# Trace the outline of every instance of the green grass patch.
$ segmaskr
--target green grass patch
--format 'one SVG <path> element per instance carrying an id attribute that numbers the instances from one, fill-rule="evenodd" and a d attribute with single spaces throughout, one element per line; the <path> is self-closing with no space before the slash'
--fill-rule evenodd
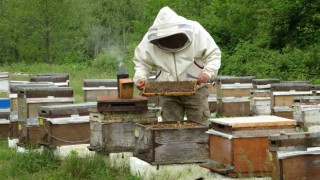
<path id="1" fill-rule="evenodd" d="M 125 166 L 117 168 L 111 167 L 107 156 L 98 155 L 82 157 L 79 156 L 75 153 L 71 153 L 67 158 L 62 158 L 56 155 L 53 150 L 47 149 L 40 151 L 36 149 L 28 149 L 29 151 L 25 153 L 17 153 L 15 149 L 8 148 L 7 141 L 2 139 L 0 142 L 0 179 L 71 179 L 69 180 L 78 179 L 85 179 L 124 180 L 139 180 L 139 178 L 131 175 L 128 167 Z"/>

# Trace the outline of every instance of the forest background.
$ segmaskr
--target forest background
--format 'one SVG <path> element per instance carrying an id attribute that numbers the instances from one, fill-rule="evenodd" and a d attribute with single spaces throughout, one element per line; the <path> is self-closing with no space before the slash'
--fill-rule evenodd
<path id="1" fill-rule="evenodd" d="M 282 80 L 306 80 L 316 84 L 320 82 L 320 0 L 198 0 L 82 0 L 0 0 L 0 67 L 22 67 L 28 69 L 28 65 L 39 64 L 60 65 L 72 68 L 77 67 L 77 70 L 92 68 L 96 72 L 115 74 L 120 63 L 124 64 L 125 68 L 132 74 L 134 66 L 132 59 L 135 48 L 153 22 L 159 10 L 165 6 L 169 6 L 178 14 L 201 23 L 212 36 L 222 51 L 222 65 L 219 75 L 252 76 L 259 78 L 278 78 Z"/>

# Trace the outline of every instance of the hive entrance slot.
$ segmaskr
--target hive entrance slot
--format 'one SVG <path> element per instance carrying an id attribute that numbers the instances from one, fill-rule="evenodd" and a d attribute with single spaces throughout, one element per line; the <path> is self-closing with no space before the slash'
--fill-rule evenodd
<path id="1" fill-rule="evenodd" d="M 129 102 L 127 103 L 116 103 L 110 104 L 111 107 L 115 107 L 128 106 L 135 106 L 135 103 L 131 103 Z"/>

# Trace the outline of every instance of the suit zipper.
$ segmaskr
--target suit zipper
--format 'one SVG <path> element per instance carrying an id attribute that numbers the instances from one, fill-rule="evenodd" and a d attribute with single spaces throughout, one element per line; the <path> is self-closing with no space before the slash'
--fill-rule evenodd
<path id="1" fill-rule="evenodd" d="M 175 68 L 175 73 L 177 81 L 179 81 L 179 78 L 177 72 L 177 67 L 176 62 L 175 53 L 173 53 L 174 64 Z"/>

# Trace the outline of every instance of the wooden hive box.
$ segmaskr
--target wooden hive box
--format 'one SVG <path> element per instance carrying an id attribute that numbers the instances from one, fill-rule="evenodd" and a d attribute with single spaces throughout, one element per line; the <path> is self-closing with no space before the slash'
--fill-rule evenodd
<path id="1" fill-rule="evenodd" d="M 83 82 L 84 101 L 87 102 L 95 102 L 97 101 L 97 97 L 102 96 L 114 97 L 118 96 L 117 79 L 85 79 Z"/>
<path id="2" fill-rule="evenodd" d="M 250 102 L 249 97 L 238 97 L 240 98 L 232 97 L 226 97 L 219 100 L 218 98 L 217 103 L 217 113 L 224 117 L 228 117 L 249 116 L 250 114 Z"/>
<path id="3" fill-rule="evenodd" d="M 272 167 L 269 161 L 269 157 L 267 152 L 269 148 L 268 136 L 274 134 L 279 133 L 283 131 L 288 132 L 295 132 L 296 121 L 289 119 L 273 116 L 253 116 L 251 117 L 219 118 L 215 119 L 210 119 L 210 130 L 208 130 L 210 147 L 210 157 L 207 163 L 201 164 L 201 166 L 209 169 L 215 172 L 225 174 L 231 177 L 262 176 L 270 176 Z"/>
<path id="4" fill-rule="evenodd" d="M 40 142 L 41 145 L 45 145 L 51 148 L 55 148 L 61 146 L 67 145 L 82 144 L 88 144 L 90 137 L 90 131 L 89 116 L 79 116 L 75 115 L 70 117 L 54 118 L 39 118 L 39 123 L 41 131 Z"/>
<path id="5" fill-rule="evenodd" d="M 10 121 L 7 119 L 1 119 L 0 117 L 0 139 L 7 139 L 9 137 L 10 127 Z"/>
<path id="6" fill-rule="evenodd" d="M 21 88 L 28 87 L 56 87 L 56 85 L 51 82 L 37 82 L 19 81 L 11 81 L 10 86 L 10 96 L 9 94 L 10 102 L 10 108 L 12 112 L 18 112 L 18 94 Z"/>
<path id="7" fill-rule="evenodd" d="M 320 124 L 320 105 L 298 105 L 293 107 L 293 119 L 295 119 L 300 126 L 308 127 L 313 126 L 319 126 Z"/>
<path id="8" fill-rule="evenodd" d="M 85 102 L 87 103 L 69 104 L 55 105 L 45 106 L 41 106 L 38 108 L 39 112 L 39 116 L 38 120 L 40 125 L 39 143 L 47 145 L 50 147 L 54 147 L 64 145 L 77 144 L 79 142 L 71 142 L 72 139 L 77 139 L 71 136 L 78 133 L 84 133 L 83 138 L 88 134 L 89 122 L 83 122 L 81 118 L 84 117 L 89 116 L 91 108 L 96 108 L 97 102 Z M 67 133 L 66 133 L 70 127 L 74 128 L 70 131 L 70 138 Z M 53 134 L 54 134 L 61 138 L 54 139 Z M 62 123 L 58 124 L 60 119 Z M 48 128 L 51 132 L 47 132 Z M 69 143 L 68 143 L 68 139 L 71 139 Z M 81 128 L 85 129 L 82 132 Z M 86 139 L 90 138 L 87 135 Z M 58 140 L 65 140 L 65 142 Z M 60 136 L 60 130 L 62 133 Z M 79 122 L 76 121 L 79 120 Z"/>
<path id="9" fill-rule="evenodd" d="M 134 83 L 131 78 L 122 78 L 120 79 L 119 80 L 119 98 L 122 99 L 132 99 L 133 97 L 133 93 Z"/>
<path id="10" fill-rule="evenodd" d="M 240 84 L 252 83 L 252 80 L 256 77 L 254 76 L 217 76 L 217 78 L 215 80 L 216 84 L 227 84 L 242 83 Z"/>
<path id="11" fill-rule="evenodd" d="M 143 124 L 137 123 L 134 135 L 135 135 L 135 144 L 133 155 L 138 158 L 147 162 L 153 165 L 173 164 L 188 163 L 193 163 L 204 162 L 204 160 L 208 158 L 208 147 L 208 137 L 205 133 L 208 129 L 208 127 L 191 121 L 175 121 L 171 122 L 162 122 L 154 124 Z"/>
<path id="12" fill-rule="evenodd" d="M 209 109 L 211 113 L 216 112 L 217 112 L 218 105 L 217 104 L 217 99 L 216 94 L 209 94 L 208 101 L 209 105 Z"/>
<path id="13" fill-rule="evenodd" d="M 134 148 L 135 144 L 134 132 L 135 130 L 135 123 L 155 123 L 158 119 L 157 115 L 159 110 L 155 108 L 149 108 L 148 111 L 144 111 L 118 112 L 99 112 L 93 109 L 90 114 L 90 129 L 91 133 L 90 138 L 90 150 L 100 152 L 109 153 L 128 152 L 132 152 Z"/>
<path id="14" fill-rule="evenodd" d="M 290 106 L 274 106 L 276 107 L 272 107 L 271 112 L 272 115 L 285 118 L 293 119 L 293 108 Z"/>
<path id="15" fill-rule="evenodd" d="M 265 89 L 269 89 L 271 88 L 271 84 L 278 83 L 280 83 L 280 80 L 278 79 L 271 78 L 269 79 L 252 79 L 253 87 L 255 89 L 261 89 L 259 90 Z"/>
<path id="16" fill-rule="evenodd" d="M 23 146 L 28 145 L 37 146 L 39 142 L 40 138 L 40 129 L 39 124 L 37 119 L 27 119 L 27 121 L 25 122 L 19 122 L 18 125 L 18 133 L 19 143 L 16 145 Z"/>
<path id="17" fill-rule="evenodd" d="M 253 88 L 253 87 L 252 83 L 240 84 L 241 83 L 237 83 L 233 84 L 220 84 L 222 85 L 217 84 L 217 98 L 220 99 L 224 98 L 225 97 L 250 97 L 251 93 L 251 91 Z"/>
<path id="18" fill-rule="evenodd" d="M 314 133 L 292 133 L 277 135 L 273 135 L 269 137 L 269 145 L 270 143 L 269 151 L 271 152 L 270 159 L 273 165 L 272 174 L 272 179 L 285 179 L 289 180 L 294 179 L 320 179 L 320 163 L 319 165 L 320 157 L 320 132 Z"/>
<path id="19" fill-rule="evenodd" d="M 40 73 L 30 78 L 30 82 L 53 82 L 56 86 L 61 87 L 68 87 L 69 85 L 69 75 L 65 73 Z"/>
<path id="20" fill-rule="evenodd" d="M 271 115 L 271 98 L 269 97 L 253 97 L 252 99 L 251 97 L 250 105 L 251 111 L 251 115 Z"/>

